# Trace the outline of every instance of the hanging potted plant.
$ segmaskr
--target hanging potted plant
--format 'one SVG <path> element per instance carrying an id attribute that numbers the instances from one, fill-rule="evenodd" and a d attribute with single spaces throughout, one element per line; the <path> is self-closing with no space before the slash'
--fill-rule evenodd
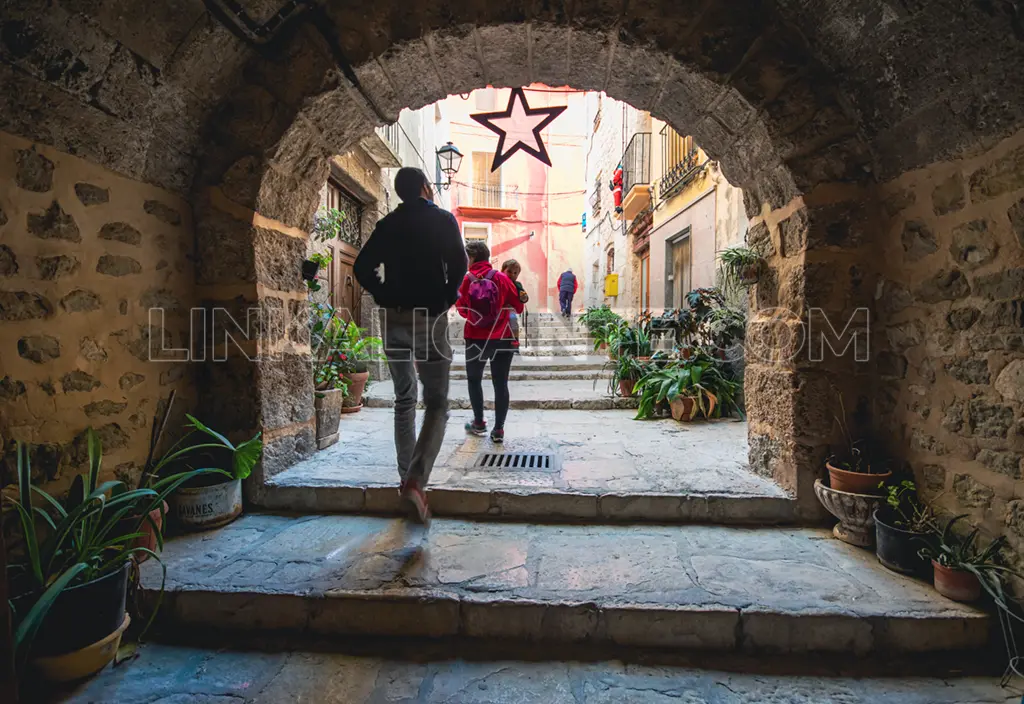
<path id="1" fill-rule="evenodd" d="M 328 266 L 332 260 L 332 256 L 327 253 L 314 253 L 307 259 L 302 262 L 302 276 L 306 283 L 309 291 L 313 292 L 322 290 L 318 274 L 321 269 Z"/>
<path id="2" fill-rule="evenodd" d="M 719 257 L 724 276 L 727 281 L 747 288 L 757 283 L 763 266 L 763 260 L 759 254 L 752 249 L 742 246 L 734 246 L 721 251 Z"/>
<path id="3" fill-rule="evenodd" d="M 18 513 L 24 557 L 9 566 L 10 602 L 14 623 L 15 664 L 20 672 L 30 665 L 47 681 L 60 682 L 76 680 L 101 670 L 113 657 L 130 622 L 126 609 L 127 588 L 134 558 L 143 553 L 159 559 L 155 552 L 134 543 L 145 534 L 140 529 L 145 518 L 182 484 L 210 470 L 195 470 L 171 475 L 144 489 L 131 489 L 120 481 L 99 482 L 103 454 L 99 439 L 91 427 L 87 432 L 87 473 L 76 476 L 63 503 L 31 483 L 30 448 L 17 443 L 17 498 L 5 497 Z M 162 546 L 162 536 L 158 533 L 158 544 Z"/>
<path id="4" fill-rule="evenodd" d="M 1009 577 L 1024 579 L 1023 574 L 1002 564 L 1000 552 L 1007 542 L 1005 535 L 992 540 L 985 548 L 980 548 L 977 543 L 979 529 L 975 528 L 963 536 L 957 534 L 955 528 L 956 523 L 968 517 L 964 514 L 951 519 L 940 534 L 934 538 L 931 545 L 922 548 L 921 555 L 932 561 L 934 586 L 940 594 L 956 601 L 969 602 L 978 600 L 983 590 L 990 596 L 1001 610 L 1021 620 L 1011 608 L 1004 590 L 1004 580 Z"/>
<path id="5" fill-rule="evenodd" d="M 880 563 L 889 569 L 904 574 L 926 574 L 928 561 L 919 554 L 926 538 L 935 532 L 935 518 L 931 509 L 919 501 L 914 481 L 904 480 L 896 484 L 886 485 L 886 503 L 874 511 L 874 520 L 876 535 L 876 555 Z"/>
<path id="6" fill-rule="evenodd" d="M 223 526 L 237 518 L 242 512 L 242 480 L 248 477 L 262 454 L 261 432 L 240 444 L 234 444 L 223 435 L 208 427 L 191 415 L 186 414 L 188 432 L 168 451 L 155 470 L 158 475 L 173 467 L 182 466 L 190 467 L 197 466 L 218 470 L 191 479 L 169 496 L 169 503 L 177 523 L 187 530 L 199 530 Z M 197 443 L 187 444 L 186 440 L 199 438 Z"/>

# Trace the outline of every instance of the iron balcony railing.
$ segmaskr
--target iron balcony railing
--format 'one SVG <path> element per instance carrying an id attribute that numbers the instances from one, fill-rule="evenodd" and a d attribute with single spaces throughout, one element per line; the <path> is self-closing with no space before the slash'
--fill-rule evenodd
<path id="1" fill-rule="evenodd" d="M 650 184 L 651 172 L 651 133 L 635 133 L 627 147 L 622 159 L 623 177 L 623 196 L 628 195 L 634 186 L 645 186 Z"/>
<path id="2" fill-rule="evenodd" d="M 696 177 L 700 170 L 698 149 L 693 143 L 692 138 L 681 136 L 667 125 L 662 130 L 662 149 L 663 155 L 662 162 L 665 166 L 665 172 L 659 182 L 659 196 L 662 200 L 672 196 L 683 188 Z"/>

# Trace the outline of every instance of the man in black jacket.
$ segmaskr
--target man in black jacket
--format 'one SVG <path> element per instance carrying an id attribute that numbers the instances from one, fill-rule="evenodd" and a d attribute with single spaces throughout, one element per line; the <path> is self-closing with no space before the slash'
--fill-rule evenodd
<path id="1" fill-rule="evenodd" d="M 451 350 L 447 335 L 447 313 L 458 297 L 458 290 L 467 270 L 467 259 L 458 225 L 452 214 L 435 205 L 429 180 L 421 169 L 401 168 L 395 178 L 395 188 L 402 202 L 395 211 L 381 219 L 355 261 L 354 273 L 361 286 L 372 295 L 380 307 L 385 350 L 395 389 L 395 437 L 402 496 L 411 503 L 421 523 L 429 523 L 425 488 L 444 437 L 448 416 L 448 396 Z M 417 373 L 424 386 L 425 417 L 418 439 L 415 430 L 415 413 L 417 401 Z"/>

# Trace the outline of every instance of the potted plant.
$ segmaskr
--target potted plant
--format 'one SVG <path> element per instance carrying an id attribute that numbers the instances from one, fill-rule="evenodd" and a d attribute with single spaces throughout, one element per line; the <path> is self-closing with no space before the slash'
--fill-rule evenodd
<path id="1" fill-rule="evenodd" d="M 757 252 L 745 246 L 733 246 L 725 249 L 718 253 L 724 277 L 727 281 L 748 287 L 757 283 L 763 264 L 763 260 Z"/>
<path id="2" fill-rule="evenodd" d="M 621 323 L 625 322 L 619 315 L 611 310 L 609 306 L 605 305 L 600 307 L 591 307 L 584 313 L 579 316 L 579 322 L 587 328 L 588 334 L 594 338 L 594 350 L 606 349 L 608 345 L 607 336 L 605 332 L 606 328 L 609 324 Z"/>
<path id="3" fill-rule="evenodd" d="M 838 491 L 855 494 L 878 494 L 882 484 L 891 478 L 892 472 L 882 467 L 882 472 L 862 449 L 863 441 L 853 439 L 846 420 L 846 413 L 842 394 L 837 392 L 841 412 L 833 417 L 841 432 L 844 444 L 841 450 L 829 456 L 826 463 L 830 478 L 830 487 Z"/>
<path id="4" fill-rule="evenodd" d="M 248 477 L 262 453 L 261 433 L 241 443 L 234 444 L 221 434 L 206 426 L 193 416 L 186 414 L 188 432 L 169 450 L 154 470 L 159 475 L 172 467 L 198 465 L 207 470 L 203 475 L 192 478 L 170 495 L 169 500 L 176 522 L 188 531 L 218 527 L 231 522 L 242 513 L 242 480 Z M 199 442 L 188 444 L 189 438 L 199 438 Z"/>
<path id="5" fill-rule="evenodd" d="M 143 553 L 160 558 L 150 549 L 133 545 L 143 534 L 141 524 L 177 487 L 208 470 L 195 470 L 168 476 L 147 488 L 130 489 L 120 481 L 99 482 L 102 463 L 102 447 L 93 429 L 87 430 L 87 473 L 75 477 L 64 502 L 32 485 L 29 448 L 20 442 L 16 445 L 18 498 L 5 497 L 14 507 L 19 518 L 24 557 L 8 567 L 14 625 L 15 664 L 22 671 L 30 662 L 47 681 L 71 681 L 99 671 L 113 658 L 130 619 L 126 610 L 126 597 L 133 558 Z M 134 522 L 126 527 L 125 520 L 134 516 Z"/>
<path id="6" fill-rule="evenodd" d="M 362 409 L 362 395 L 369 378 L 369 363 L 383 359 L 383 341 L 378 337 L 366 336 L 366 330 L 349 321 L 339 319 L 337 309 L 327 304 L 314 304 L 312 309 L 311 338 L 313 342 L 314 384 L 318 391 L 334 390 L 340 388 L 332 382 L 336 375 L 343 377 L 347 382 L 343 395 L 342 412 L 356 412 Z"/>
<path id="7" fill-rule="evenodd" d="M 624 355 L 619 357 L 613 362 L 608 362 L 612 369 L 612 375 L 609 388 L 610 395 L 614 395 L 616 389 L 622 397 L 632 397 L 636 395 L 635 385 L 644 374 L 648 365 L 634 356 Z"/>
<path id="8" fill-rule="evenodd" d="M 934 515 L 930 508 L 919 501 L 914 482 L 907 479 L 886 486 L 886 503 L 874 511 L 876 538 L 876 554 L 880 563 L 891 570 L 905 574 L 924 574 L 929 562 L 920 555 L 920 549 L 925 538 L 935 532 Z"/>
<path id="9" fill-rule="evenodd" d="M 318 275 L 320 269 L 329 265 L 332 260 L 332 255 L 324 253 L 313 253 L 310 257 L 302 262 L 302 277 L 306 282 L 308 290 L 314 292 L 319 291 L 322 289 Z"/>
<path id="10" fill-rule="evenodd" d="M 1001 536 L 993 540 L 984 548 L 979 547 L 977 539 L 981 529 L 974 528 L 964 535 L 959 535 L 955 527 L 958 522 L 968 517 L 966 513 L 952 518 L 945 526 L 940 534 L 934 534 L 930 544 L 920 550 L 922 556 L 932 561 L 934 586 L 939 593 L 955 601 L 970 602 L 979 599 L 983 590 L 992 598 L 1000 609 L 1013 615 L 1004 590 L 1004 581 L 1007 577 L 1024 578 L 1021 573 L 1002 564 L 1001 551 L 1007 542 L 1006 536 Z"/>
<path id="11" fill-rule="evenodd" d="M 705 353 L 676 361 L 665 366 L 653 365 L 635 386 L 640 395 L 640 402 L 635 420 L 653 417 L 658 404 L 667 401 L 670 405 L 672 418 L 682 421 L 692 421 L 699 415 L 705 418 L 719 417 L 739 409 L 736 399 L 739 383 L 728 378 L 721 368 L 719 363 Z"/>

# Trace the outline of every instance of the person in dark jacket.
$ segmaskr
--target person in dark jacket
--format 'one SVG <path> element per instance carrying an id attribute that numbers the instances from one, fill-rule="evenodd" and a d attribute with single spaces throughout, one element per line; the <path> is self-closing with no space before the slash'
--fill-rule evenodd
<path id="1" fill-rule="evenodd" d="M 571 316 L 572 301 L 575 294 L 578 289 L 578 282 L 576 277 L 570 268 L 561 274 L 558 280 L 558 284 L 560 308 L 563 316 L 567 318 Z"/>
<path id="2" fill-rule="evenodd" d="M 421 169 L 401 168 L 395 178 L 395 189 L 403 203 L 379 221 L 354 263 L 354 275 L 362 287 L 371 294 L 380 308 L 385 351 L 395 389 L 395 436 L 401 495 L 412 504 L 421 523 L 430 522 L 425 489 L 444 437 L 448 416 L 448 397 L 451 351 L 447 333 L 448 311 L 458 298 L 459 288 L 467 271 L 467 259 L 455 216 L 435 205 L 429 181 Z M 417 374 L 424 387 L 425 418 L 418 439 L 414 425 L 417 401 Z"/>

